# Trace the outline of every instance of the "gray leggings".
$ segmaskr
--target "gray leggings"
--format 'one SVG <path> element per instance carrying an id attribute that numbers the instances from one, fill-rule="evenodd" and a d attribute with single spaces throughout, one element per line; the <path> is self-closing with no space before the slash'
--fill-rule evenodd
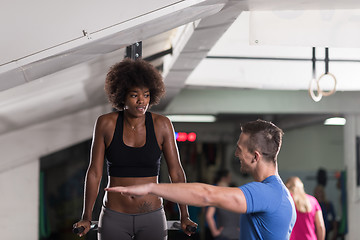
<path id="1" fill-rule="evenodd" d="M 167 226 L 165 214 L 164 209 L 162 208 L 148 213 L 132 214 L 121 213 L 107 208 L 103 206 L 99 217 L 98 240 L 133 240 L 131 239 L 140 240 L 166 240 L 168 235 L 167 230 Z"/>

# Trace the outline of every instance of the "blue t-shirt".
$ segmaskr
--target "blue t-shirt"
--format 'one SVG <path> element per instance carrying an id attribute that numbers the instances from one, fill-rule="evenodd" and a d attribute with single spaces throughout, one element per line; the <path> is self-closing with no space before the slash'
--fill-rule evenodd
<path id="1" fill-rule="evenodd" d="M 241 215 L 240 226 L 240 239 L 243 240 L 257 239 L 276 240 L 288 240 L 296 220 L 296 212 L 293 200 L 289 192 L 279 176 L 273 175 L 260 182 L 252 182 L 239 187 L 243 192 L 245 196 L 247 204 L 247 213 Z"/>

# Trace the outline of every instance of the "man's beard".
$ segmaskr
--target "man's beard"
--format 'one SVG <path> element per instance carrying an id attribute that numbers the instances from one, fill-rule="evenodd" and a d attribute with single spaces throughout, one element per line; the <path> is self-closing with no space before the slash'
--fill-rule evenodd
<path id="1" fill-rule="evenodd" d="M 248 174 L 248 172 L 245 168 L 245 167 L 242 163 L 242 161 L 240 161 L 240 172 L 243 174 Z"/>

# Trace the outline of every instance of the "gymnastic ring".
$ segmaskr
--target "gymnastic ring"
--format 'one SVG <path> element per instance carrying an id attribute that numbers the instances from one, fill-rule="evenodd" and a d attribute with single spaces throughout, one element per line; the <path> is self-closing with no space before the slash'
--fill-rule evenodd
<path id="1" fill-rule="evenodd" d="M 308 92 L 309 90 L 309 94 L 313 100 L 313 101 L 318 102 L 320 101 L 322 97 L 322 93 L 319 90 L 318 80 L 317 82 L 313 77 L 310 82 Z M 318 93 L 316 96 L 315 94 L 312 87 L 313 83 L 314 82 L 315 82 L 317 86 L 317 89 Z"/>
<path id="2" fill-rule="evenodd" d="M 337 82 L 336 78 L 333 74 L 329 73 L 325 73 L 323 74 L 318 78 L 317 82 L 318 88 L 318 92 L 322 94 L 324 96 L 329 96 L 336 92 L 336 88 Z M 328 75 L 332 77 L 334 81 L 334 86 L 332 90 L 328 91 L 323 91 L 320 89 L 320 85 L 319 84 L 320 80 L 325 76 Z"/>

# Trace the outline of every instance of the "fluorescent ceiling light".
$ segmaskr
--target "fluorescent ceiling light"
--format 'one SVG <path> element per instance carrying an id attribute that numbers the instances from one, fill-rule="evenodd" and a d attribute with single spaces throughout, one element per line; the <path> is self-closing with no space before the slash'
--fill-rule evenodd
<path id="1" fill-rule="evenodd" d="M 212 115 L 167 115 L 168 118 L 173 122 L 214 122 L 216 121 L 216 117 Z"/>
<path id="2" fill-rule="evenodd" d="M 334 118 L 329 118 L 325 120 L 324 125 L 345 125 L 346 123 L 346 119 L 341 117 L 332 117 Z"/>

